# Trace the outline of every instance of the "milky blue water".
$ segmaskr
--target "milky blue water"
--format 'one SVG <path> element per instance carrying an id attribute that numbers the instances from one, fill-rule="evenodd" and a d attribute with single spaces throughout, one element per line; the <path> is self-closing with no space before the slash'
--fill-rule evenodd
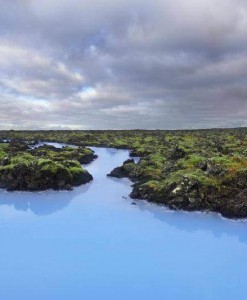
<path id="1" fill-rule="evenodd" d="M 38 148 L 44 145 L 48 145 L 53 146 L 57 148 L 62 148 L 67 146 L 70 147 L 74 148 L 78 148 L 78 146 L 70 144 L 61 143 L 53 142 L 43 142 L 41 141 L 35 144 L 30 146 L 30 148 Z"/>
<path id="2" fill-rule="evenodd" d="M 38 193 L 8 193 L 0 190 L 0 300 L 17 300 L 110 299 L 143 299 L 247 299 L 247 222 L 237 222 L 224 219 L 217 215 L 209 214 L 175 212 L 141 201 L 135 201 L 138 205 L 132 205 L 132 200 L 126 198 L 131 190 L 130 181 L 107 178 L 105 174 L 128 158 L 128 152 L 123 150 L 103 149 L 97 148 L 96 152 L 100 157 L 86 167 L 94 175 L 94 181 L 88 185 L 76 188 L 70 192 L 61 192 L 49 191 Z"/>

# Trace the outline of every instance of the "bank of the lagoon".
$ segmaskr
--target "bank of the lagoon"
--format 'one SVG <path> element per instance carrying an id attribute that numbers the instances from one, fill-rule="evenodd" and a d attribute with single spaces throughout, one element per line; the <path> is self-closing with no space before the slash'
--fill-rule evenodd
<path id="1" fill-rule="evenodd" d="M 52 145 L 41 143 L 34 143 L 28 144 L 18 140 L 14 140 L 8 143 L 0 143 L 0 188 L 4 188 L 9 191 L 38 191 L 50 189 L 59 190 L 71 190 L 73 186 L 78 186 L 89 182 L 94 179 L 91 174 L 86 170 L 82 168 L 81 164 L 86 164 L 91 162 L 97 157 L 91 149 L 84 147 L 78 147 L 61 144 L 59 147 L 55 147 L 56 143 Z"/>
<path id="2" fill-rule="evenodd" d="M 86 147 L 90 146 L 124 149 L 130 149 L 130 157 L 139 156 L 142 160 L 137 164 L 133 163 L 130 159 L 122 165 L 114 166 L 110 175 L 117 177 L 127 177 L 135 182 L 130 195 L 134 199 L 143 199 L 175 209 L 190 211 L 208 211 L 221 213 L 225 217 L 235 219 L 247 218 L 247 128 L 236 128 L 234 129 L 187 130 L 168 131 L 164 130 L 125 130 L 77 131 L 73 130 L 67 131 L 0 131 L 0 187 L 4 187 L 10 190 L 44 190 L 48 188 L 61 189 L 70 189 L 74 186 L 87 182 L 93 178 L 81 168 L 79 163 L 89 162 L 95 158 L 93 153 Z M 58 142 L 78 146 L 78 150 L 67 146 L 59 152 L 54 148 L 44 147 L 36 151 L 30 151 L 30 146 L 39 141 Z M 35 174 L 34 178 L 29 174 Z"/>
<path id="3" fill-rule="evenodd" d="M 109 300 L 166 299 L 246 299 L 247 289 L 246 281 L 247 269 L 247 223 L 243 221 L 234 221 L 225 219 L 216 214 L 196 213 L 188 213 L 180 211 L 170 211 L 162 207 L 137 200 L 135 206 L 132 199 L 125 199 L 132 190 L 129 179 L 113 179 L 105 176 L 115 167 L 122 164 L 128 157 L 129 151 L 99 148 L 95 148 L 95 153 L 100 156 L 85 168 L 93 175 L 94 180 L 86 185 L 74 188 L 73 191 L 13 192 L 0 191 L 0 299 L 9 300 L 58 300 L 105 299 Z"/>

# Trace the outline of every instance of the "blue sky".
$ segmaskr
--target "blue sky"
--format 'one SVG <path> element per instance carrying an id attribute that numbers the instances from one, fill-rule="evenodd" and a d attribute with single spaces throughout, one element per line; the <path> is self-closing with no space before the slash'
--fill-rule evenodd
<path id="1" fill-rule="evenodd" d="M 10 0 L 0 0 L 0 129 L 125 129 L 140 128 L 153 129 L 158 128 L 169 129 L 247 126 L 247 105 L 247 2 L 243 0 L 160 0 L 155 1 L 125 0 L 114 1 L 110 0 Z"/>

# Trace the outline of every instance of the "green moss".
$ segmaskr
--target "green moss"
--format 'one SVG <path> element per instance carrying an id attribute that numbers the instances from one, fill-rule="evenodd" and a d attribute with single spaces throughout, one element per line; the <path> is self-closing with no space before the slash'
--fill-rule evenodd
<path id="1" fill-rule="evenodd" d="M 215 156 L 211 158 L 211 161 L 222 166 L 228 167 L 227 166 L 231 165 L 232 161 L 232 159 L 228 157 L 224 156 Z"/>
<path id="2" fill-rule="evenodd" d="M 51 162 L 51 160 L 50 159 L 40 158 L 42 159 L 38 159 L 37 162 L 39 168 L 41 168 L 50 164 Z"/>
<path id="3" fill-rule="evenodd" d="M 83 168 L 82 170 L 82 167 L 69 167 L 68 169 L 72 175 L 74 179 L 77 175 L 78 176 L 85 173 L 86 172 Z"/>
<path id="4" fill-rule="evenodd" d="M 1 166 L 0 167 L 0 171 L 9 170 L 13 170 L 16 165 L 12 164 L 7 164 L 9 165 Z"/>
<path id="5" fill-rule="evenodd" d="M 11 170 L 15 168 L 16 166 L 20 166 L 24 165 L 25 166 L 29 166 L 36 162 L 36 158 L 31 155 L 28 153 L 22 153 L 24 154 L 19 154 L 13 157 L 11 157 L 9 163 L 5 165 L 0 167 L 1 170 Z"/>
<path id="6" fill-rule="evenodd" d="M 7 155 L 7 150 L 8 144 L 2 143 L 0 143 L 0 161 L 6 157 Z"/>
<path id="7" fill-rule="evenodd" d="M 30 154 L 28 153 L 21 153 L 23 154 L 18 154 L 18 155 L 11 158 L 11 164 L 20 164 L 29 165 L 35 161 L 37 159 Z"/>
<path id="8" fill-rule="evenodd" d="M 180 167 L 182 168 L 189 169 L 196 168 L 198 165 L 199 164 L 206 160 L 206 158 L 195 154 L 193 154 L 183 159 L 180 159 L 179 164 Z"/>
<path id="9" fill-rule="evenodd" d="M 156 190 L 160 187 L 160 183 L 159 181 L 151 180 L 149 181 L 144 183 L 143 186 L 144 187 L 148 187 L 146 188 L 150 189 L 154 191 Z"/>
<path id="10" fill-rule="evenodd" d="M 70 167 L 81 168 L 81 164 L 76 160 L 64 160 L 66 161 L 62 161 L 61 164 L 63 164 L 65 167 L 70 168 Z"/>
<path id="11" fill-rule="evenodd" d="M 54 161 L 62 162 L 66 160 L 71 160 L 80 159 L 84 157 L 89 155 L 93 155 L 93 151 L 87 148 L 81 148 L 81 147 L 77 149 L 70 147 L 62 147 L 64 148 L 58 150 L 51 147 L 44 146 L 32 151 L 32 155 L 39 157 L 43 156 L 48 159 L 50 159 Z"/>
<path id="12" fill-rule="evenodd" d="M 185 170 L 181 170 L 174 172 L 170 173 L 164 181 L 163 179 L 163 183 L 167 185 L 175 184 L 175 185 L 179 183 L 185 179 L 183 178 L 188 178 L 188 179 L 196 181 L 199 185 L 204 186 L 212 186 L 217 187 L 220 185 L 220 181 L 219 181 L 215 178 L 211 176 L 205 175 L 205 174 L 202 170 L 198 169 L 194 169 L 196 170 L 189 170 L 191 171 Z"/>
<path id="13" fill-rule="evenodd" d="M 68 168 L 72 175 L 73 174 L 82 174 L 83 173 L 83 169 L 80 167 L 70 167 Z"/>
<path id="14" fill-rule="evenodd" d="M 41 171 L 45 173 L 46 172 L 50 173 L 55 174 L 59 172 L 63 172 L 63 173 L 68 175 L 69 171 L 65 166 L 57 162 L 53 161 L 49 159 L 39 159 L 38 161 L 38 165 Z"/>
<path id="15" fill-rule="evenodd" d="M 219 187 L 221 182 L 221 181 L 216 178 L 216 177 L 205 175 L 202 170 L 194 170 L 194 171 L 188 174 L 187 173 L 188 178 L 195 180 L 201 185 L 204 186 L 208 186 Z"/>

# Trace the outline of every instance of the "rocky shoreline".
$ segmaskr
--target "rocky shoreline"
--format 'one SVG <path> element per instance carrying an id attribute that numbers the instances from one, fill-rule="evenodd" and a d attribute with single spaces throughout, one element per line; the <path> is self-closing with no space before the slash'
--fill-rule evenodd
<path id="1" fill-rule="evenodd" d="M 83 131 L 0 131 L 0 161 L 2 165 L 0 169 L 0 176 L 4 178 L 1 186 L 6 186 L 7 181 L 11 182 L 7 188 L 11 189 L 30 188 L 25 181 L 16 187 L 9 177 L 18 178 L 19 171 L 13 174 L 12 165 L 24 164 L 23 170 L 27 167 L 32 170 L 24 172 L 38 174 L 49 168 L 49 163 L 40 159 L 48 159 L 54 162 L 55 173 L 59 176 L 52 180 L 52 188 L 63 189 L 83 182 L 82 177 L 75 174 L 82 172 L 78 165 L 72 165 L 64 161 L 77 161 L 78 164 L 90 162 L 94 155 L 86 146 L 104 147 L 122 149 L 130 149 L 130 157 L 138 156 L 142 159 L 137 163 L 131 160 L 126 161 L 123 166 L 114 169 L 110 176 L 130 178 L 133 182 L 133 190 L 130 196 L 136 199 L 144 199 L 176 209 L 220 212 L 224 216 L 230 218 L 247 218 L 247 128 L 236 128 L 232 129 L 186 130 L 109 130 L 95 131 L 91 130 Z M 43 140 L 67 144 L 76 145 L 82 154 L 77 153 L 75 149 L 64 149 L 64 156 L 57 150 L 47 148 L 32 152 L 25 148 Z M 12 155 L 10 163 L 6 157 L 10 155 L 5 153 L 4 146 L 8 147 L 16 139 L 22 140 L 22 149 L 16 150 L 26 153 L 23 157 Z M 44 182 L 37 187 L 44 188 L 50 182 Z M 63 167 L 69 170 L 70 175 L 65 175 L 66 171 L 62 171 Z M 64 176 L 68 179 L 64 183 L 60 178 Z M 35 164 L 35 159 L 39 161 L 38 168 Z M 38 188 L 31 183 L 31 189 Z M 35 167 L 31 168 L 31 160 Z M 51 173 L 47 178 L 53 178 Z M 11 148 L 7 152 L 12 152 Z M 4 164 L 10 165 L 5 167 Z"/>
<path id="2" fill-rule="evenodd" d="M 172 180 L 162 183 L 162 185 L 157 181 L 149 181 L 142 172 L 142 160 L 138 163 L 136 163 L 130 159 L 125 161 L 122 166 L 114 168 L 107 176 L 119 178 L 129 178 L 133 183 L 132 187 L 133 189 L 130 195 L 132 199 L 144 200 L 169 207 L 169 208 L 174 210 L 197 211 L 207 211 L 216 212 L 227 218 L 238 219 L 247 217 L 247 178 L 245 173 L 235 178 L 227 179 L 221 183 L 221 188 L 219 189 L 213 182 L 206 185 L 201 184 L 199 180 L 188 175 L 184 174 Z M 217 176 L 221 176 L 219 172 L 224 172 L 218 167 L 206 163 L 198 165 L 198 169 L 205 172 L 205 173 L 216 172 Z M 170 176 L 168 172 L 166 176 Z"/>
<path id="3" fill-rule="evenodd" d="M 87 164 L 97 157 L 92 150 L 82 147 L 75 149 L 69 147 L 57 148 L 53 146 L 44 145 L 38 148 L 31 148 L 29 144 L 22 141 L 15 141 L 15 140 L 1 146 L 0 153 L 3 157 L 0 161 L 0 188 L 3 188 L 9 191 L 37 191 L 49 189 L 60 190 L 70 190 L 72 187 L 88 183 L 93 180 L 93 176 L 86 170 L 82 168 L 81 164 Z"/>

